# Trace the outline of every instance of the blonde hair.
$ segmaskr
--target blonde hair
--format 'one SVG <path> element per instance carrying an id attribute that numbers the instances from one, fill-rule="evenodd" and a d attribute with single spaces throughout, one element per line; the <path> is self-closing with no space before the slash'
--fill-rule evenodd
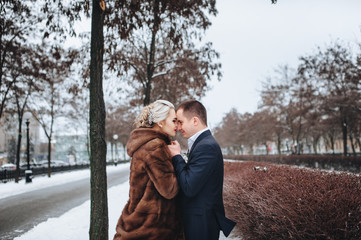
<path id="1" fill-rule="evenodd" d="M 154 102 L 147 106 L 143 107 L 142 111 L 135 121 L 137 129 L 138 128 L 151 128 L 155 125 L 154 124 L 166 119 L 168 116 L 170 109 L 174 109 L 175 108 L 173 104 L 168 101 L 164 100 L 158 100 Z"/>

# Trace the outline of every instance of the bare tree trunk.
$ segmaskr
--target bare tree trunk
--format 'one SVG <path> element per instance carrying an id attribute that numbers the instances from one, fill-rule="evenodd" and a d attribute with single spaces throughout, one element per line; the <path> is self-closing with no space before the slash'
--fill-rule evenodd
<path id="1" fill-rule="evenodd" d="M 119 157 L 117 145 L 117 141 L 115 141 L 114 145 L 115 153 L 115 158 L 117 162 Z"/>
<path id="2" fill-rule="evenodd" d="M 124 143 L 123 148 L 123 161 L 126 161 L 126 146 Z"/>
<path id="3" fill-rule="evenodd" d="M 349 137 L 352 149 L 353 155 L 356 156 L 355 143 L 354 145 L 353 134 L 354 133 L 350 132 Z"/>
<path id="4" fill-rule="evenodd" d="M 21 150 L 22 128 L 22 124 L 25 106 L 26 106 L 27 99 L 29 95 L 26 96 L 23 104 L 21 107 L 19 101 L 18 96 L 19 95 L 15 94 L 17 108 L 18 118 L 18 125 L 19 123 L 18 132 L 18 141 L 16 159 L 16 165 L 15 182 L 18 183 L 20 175 L 20 160 Z"/>
<path id="5" fill-rule="evenodd" d="M 317 156 L 318 152 L 317 149 L 318 141 L 319 140 L 315 141 L 314 139 L 313 144 L 314 152 Z"/>
<path id="6" fill-rule="evenodd" d="M 144 98 L 143 105 L 146 106 L 150 104 L 151 87 L 151 80 L 149 80 L 149 77 L 146 84 L 146 88 L 144 90 Z"/>
<path id="7" fill-rule="evenodd" d="M 342 121 L 342 126 L 343 142 L 343 148 L 344 156 L 347 156 L 347 124 L 345 119 L 344 118 L 343 116 Z"/>
<path id="8" fill-rule="evenodd" d="M 327 135 L 329 136 L 331 147 L 333 155 L 334 153 L 335 155 L 335 148 L 334 135 L 332 134 Z"/>
<path id="9" fill-rule="evenodd" d="M 254 154 L 253 145 L 249 145 L 250 151 L 250 155 L 253 155 Z"/>
<path id="10" fill-rule="evenodd" d="M 277 134 L 277 150 L 279 155 L 283 154 L 281 152 L 281 144 L 282 140 L 280 134 Z"/>
<path id="11" fill-rule="evenodd" d="M 48 137 L 48 176 L 50 179 L 51 175 L 51 137 Z"/>
<path id="12" fill-rule="evenodd" d="M 7 88 L 4 94 L 3 93 L 3 98 L 1 99 L 0 110 L 0 119 L 1 119 L 5 106 L 6 101 L 7 99 L 7 95 L 9 92 L 12 86 L 15 81 L 16 80 L 12 81 L 8 87 Z M 0 79 L 2 79 L 1 74 L 2 76 L 2 72 L 0 75 Z M 2 65 L 1 68 L 2 70 Z M 0 85 L 1 87 L 1 83 Z"/>
<path id="13" fill-rule="evenodd" d="M 86 142 L 86 146 L 88 158 L 90 158 L 90 138 L 89 133 L 90 131 L 89 127 L 89 123 L 87 120 L 87 127 Z"/>
<path id="14" fill-rule="evenodd" d="M 91 215 L 89 235 L 89 240 L 108 240 L 108 214 L 107 191 L 106 158 L 105 124 L 105 108 L 102 84 L 103 64 L 104 42 L 103 28 L 104 24 L 105 6 L 104 0 L 93 0 L 92 3 L 93 8 L 92 13 L 91 44 L 90 82 L 90 145 L 91 153 L 90 157 L 91 181 Z"/>
<path id="15" fill-rule="evenodd" d="M 264 143 L 264 145 L 266 149 L 266 155 L 269 155 L 269 151 L 268 144 L 266 143 Z"/>
<path id="16" fill-rule="evenodd" d="M 361 153 L 361 142 L 359 137 L 356 137 L 356 142 L 357 142 L 360 153 Z"/>
<path id="17" fill-rule="evenodd" d="M 112 158 L 112 162 L 115 162 L 114 159 L 115 161 L 114 156 L 114 148 L 113 147 L 114 143 L 112 141 L 110 142 L 111 146 L 111 152 Z"/>
<path id="18" fill-rule="evenodd" d="M 20 174 L 20 160 L 21 144 L 22 134 L 21 136 L 22 126 L 22 118 L 19 118 L 19 122 L 18 120 L 19 125 L 18 129 L 19 133 L 18 134 L 18 138 L 16 154 L 16 167 L 15 182 L 18 183 Z"/>
<path id="19" fill-rule="evenodd" d="M 155 42 L 157 33 L 159 29 L 160 18 L 159 15 L 159 0 L 154 0 L 156 1 L 153 1 L 154 6 L 153 8 L 154 10 L 153 15 L 154 19 L 152 32 L 152 36 L 149 55 L 149 61 L 147 64 L 147 79 L 146 86 L 144 90 L 144 95 L 145 93 L 144 100 L 144 106 L 149 105 L 151 100 L 151 92 L 152 84 L 151 86 L 155 65 L 155 60 L 154 62 L 156 49 Z"/>

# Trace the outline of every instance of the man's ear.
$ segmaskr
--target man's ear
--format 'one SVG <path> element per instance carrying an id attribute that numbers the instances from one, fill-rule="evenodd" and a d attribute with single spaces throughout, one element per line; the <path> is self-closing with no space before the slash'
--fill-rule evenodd
<path id="1" fill-rule="evenodd" d="M 161 129 L 163 126 L 162 120 L 161 122 L 156 123 Z"/>
<path id="2" fill-rule="evenodd" d="M 193 122 L 194 126 L 198 126 L 199 124 L 199 118 L 197 117 L 193 117 Z"/>

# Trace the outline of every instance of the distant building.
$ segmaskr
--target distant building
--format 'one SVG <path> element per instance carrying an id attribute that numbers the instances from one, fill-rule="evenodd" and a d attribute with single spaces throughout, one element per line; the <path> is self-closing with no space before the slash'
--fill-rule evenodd
<path id="1" fill-rule="evenodd" d="M 89 162 L 90 158 L 87 147 L 88 142 L 87 135 L 84 134 L 80 135 L 58 135 L 54 137 L 52 156 L 51 158 L 54 160 L 61 160 L 73 164 L 79 162 Z M 128 156 L 125 154 L 124 149 L 119 142 L 113 146 L 107 141 L 107 161 L 109 162 L 120 161 L 124 160 L 124 155 L 128 160 Z"/>
<path id="2" fill-rule="evenodd" d="M 89 162 L 88 148 L 87 147 L 88 142 L 86 133 L 81 135 L 59 135 L 54 137 L 54 152 L 52 152 L 52 160 L 61 160 L 73 164 L 79 162 Z"/>

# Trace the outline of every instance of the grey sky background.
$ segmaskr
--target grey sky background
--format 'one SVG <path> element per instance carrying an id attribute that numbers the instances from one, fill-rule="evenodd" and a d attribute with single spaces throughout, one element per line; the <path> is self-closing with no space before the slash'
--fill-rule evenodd
<path id="1" fill-rule="evenodd" d="M 266 77 L 271 75 L 278 66 L 287 64 L 291 67 L 297 68 L 299 57 L 313 53 L 318 46 L 324 47 L 337 40 L 353 45 L 361 42 L 361 0 L 278 0 L 277 4 L 271 4 L 269 0 L 217 0 L 218 15 L 211 18 L 212 26 L 206 31 L 204 40 L 213 42 L 213 46 L 221 55 L 220 62 L 222 63 L 223 79 L 219 83 L 216 79 L 211 82 L 212 90 L 208 91 L 202 100 L 208 111 L 208 121 L 211 128 L 217 125 L 231 108 L 235 108 L 241 113 L 248 112 L 252 113 L 256 111 L 260 98 L 260 92 L 262 84 Z"/>

